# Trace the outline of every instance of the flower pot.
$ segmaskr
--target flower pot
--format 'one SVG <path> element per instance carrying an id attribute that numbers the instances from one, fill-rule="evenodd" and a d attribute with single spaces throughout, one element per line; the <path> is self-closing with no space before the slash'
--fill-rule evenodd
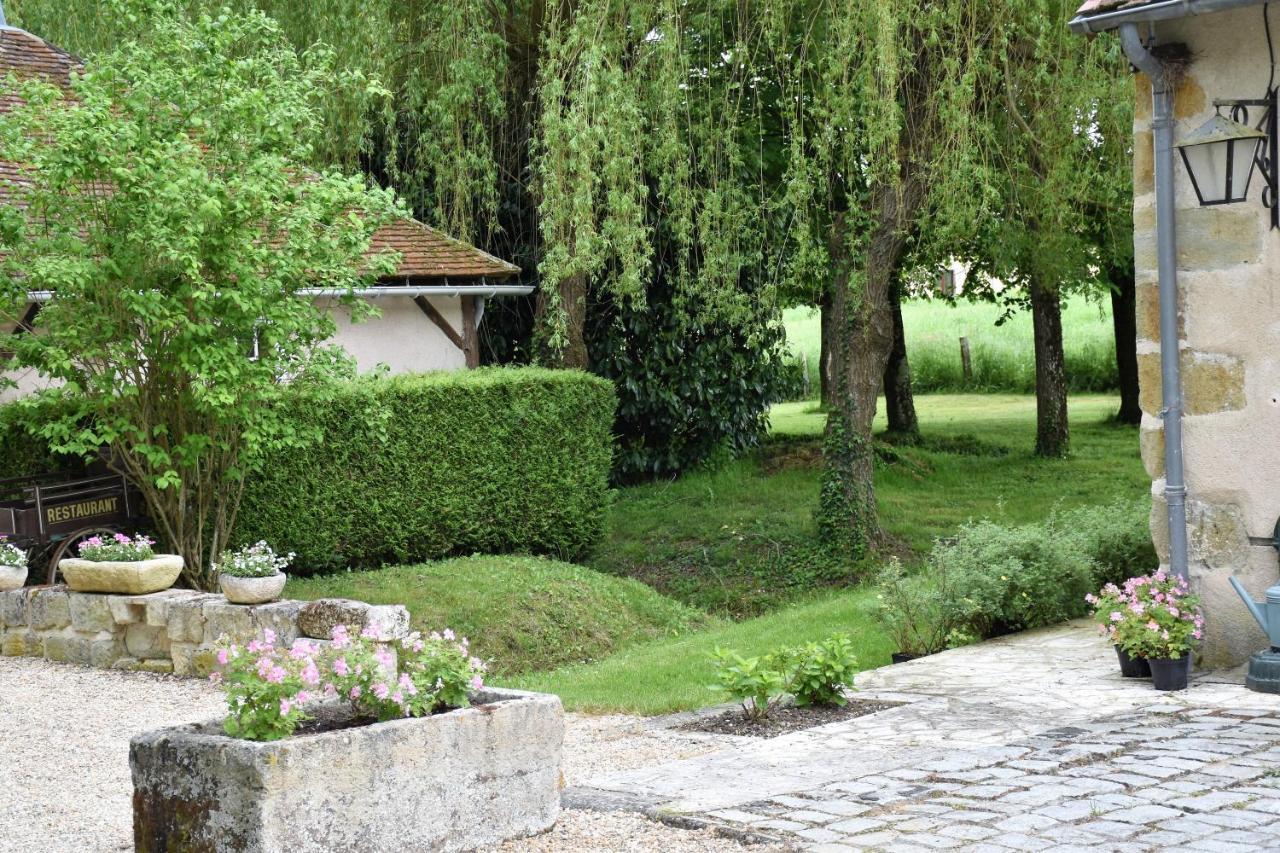
<path id="1" fill-rule="evenodd" d="M 561 704 L 557 696 L 485 688 L 472 695 L 474 707 L 423 717 L 325 730 L 269 742 L 238 740 L 223 735 L 220 721 L 151 731 L 134 737 L 130 745 L 136 849 L 140 850 L 261 851 L 454 851 L 495 848 L 507 839 L 537 834 L 553 827 L 559 812 L 560 769 L 564 724 Z"/>
<path id="2" fill-rule="evenodd" d="M 18 589 L 24 585 L 28 576 L 28 568 L 24 566 L 8 566 L 0 565 L 0 591 L 8 591 Z"/>
<path id="3" fill-rule="evenodd" d="M 1140 657 L 1132 657 L 1119 645 L 1114 646 L 1118 658 L 1122 677 L 1127 678 L 1149 678 L 1153 676 L 1148 659 Z"/>
<path id="4" fill-rule="evenodd" d="M 904 663 L 922 657 L 922 655 L 911 653 L 895 652 L 891 654 L 891 662 L 894 664 Z"/>
<path id="5" fill-rule="evenodd" d="M 1191 665 L 1191 656 L 1188 652 L 1183 657 L 1174 659 L 1162 658 L 1150 658 L 1149 662 L 1153 680 L 1153 685 L 1157 690 L 1166 691 L 1182 690 L 1187 688 Z"/>
<path id="6" fill-rule="evenodd" d="M 283 573 L 278 573 L 272 576 L 260 577 L 240 577 L 223 574 L 219 574 L 219 586 L 229 602 L 236 604 L 250 605 L 270 602 L 279 598 L 285 586 L 287 576 Z"/>
<path id="7" fill-rule="evenodd" d="M 138 561 L 93 561 L 80 558 L 64 558 L 59 563 L 59 568 L 69 588 L 74 591 L 139 595 L 161 591 L 170 588 L 180 575 L 184 565 L 183 558 L 177 555 L 157 555 L 150 559 Z"/>

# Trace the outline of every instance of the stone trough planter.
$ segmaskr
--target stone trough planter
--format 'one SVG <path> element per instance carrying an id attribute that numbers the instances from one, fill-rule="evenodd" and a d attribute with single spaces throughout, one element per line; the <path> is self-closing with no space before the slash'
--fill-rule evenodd
<path id="1" fill-rule="evenodd" d="M 487 688 L 472 696 L 472 707 L 433 716 L 306 734 L 275 742 L 241 741 L 222 735 L 220 721 L 159 730 L 134 737 L 129 751 L 134 791 L 135 850 L 140 851 L 352 851 L 461 851 L 490 847 L 504 840 L 550 830 L 558 817 L 563 714 L 558 696 Z"/>
<path id="2" fill-rule="evenodd" d="M 183 557 L 176 555 L 158 555 L 150 559 L 134 561 L 95 561 L 78 558 L 64 558 L 59 563 L 59 568 L 69 588 L 73 591 L 140 595 L 166 590 L 177 580 L 183 568 Z"/>
<path id="3" fill-rule="evenodd" d="M 234 604 L 251 605 L 265 603 L 277 600 L 283 592 L 287 579 L 284 573 L 263 577 L 238 577 L 223 573 L 218 578 L 220 587 L 227 600 Z"/>

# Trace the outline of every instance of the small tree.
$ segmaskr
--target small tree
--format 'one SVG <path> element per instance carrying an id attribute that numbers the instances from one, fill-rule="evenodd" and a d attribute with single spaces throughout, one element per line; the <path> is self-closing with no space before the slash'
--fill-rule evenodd
<path id="1" fill-rule="evenodd" d="M 367 189 L 363 179 L 307 169 L 320 130 L 315 98 L 331 87 L 356 82 L 337 80 L 327 51 L 315 49 L 300 55 L 288 46 L 274 22 L 259 13 L 182 18 L 167 3 L 114 3 L 113 14 L 130 16 L 137 36 L 71 77 L 68 89 L 30 80 L 20 86 L 22 105 L 0 119 L 0 159 L 23 164 L 25 203 L 0 213 L 0 319 L 22 316 L 34 290 L 53 293 L 37 320 L 36 333 L 13 339 L 14 361 L 47 376 L 55 387 L 22 401 L 29 425 L 58 452 L 101 457 L 140 487 L 159 534 L 186 562 L 186 580 L 206 589 L 212 580 L 206 559 L 228 543 L 246 475 L 273 449 L 309 441 L 280 415 L 278 404 L 290 386 L 318 386 L 347 369 L 342 351 L 324 344 L 335 326 L 299 289 L 319 286 L 347 293 L 354 312 L 362 310 L 349 291 L 391 269 L 392 257 L 366 258 L 372 232 L 396 209 L 390 193 Z"/>

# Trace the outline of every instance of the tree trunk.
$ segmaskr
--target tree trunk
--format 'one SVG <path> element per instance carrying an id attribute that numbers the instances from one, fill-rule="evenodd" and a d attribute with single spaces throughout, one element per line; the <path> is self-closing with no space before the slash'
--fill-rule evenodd
<path id="1" fill-rule="evenodd" d="M 831 287 L 823 289 L 819 303 L 820 325 L 820 354 L 819 358 L 820 402 L 823 409 L 828 410 L 832 404 L 833 381 L 832 376 L 832 340 L 834 332 L 832 326 L 833 301 Z"/>
<path id="2" fill-rule="evenodd" d="M 883 378 L 883 384 L 889 432 L 912 436 L 919 435 L 918 419 L 915 409 L 905 338 L 905 333 L 901 305 L 901 287 L 896 285 L 890 291 L 890 305 L 893 328 L 893 340 Z"/>
<path id="3" fill-rule="evenodd" d="M 1032 275 L 1029 283 L 1033 320 L 1036 375 L 1037 421 L 1036 453 L 1041 456 L 1062 457 L 1069 451 L 1069 429 L 1067 413 L 1067 390 L 1060 301 L 1057 289 L 1045 282 L 1037 275 Z"/>
<path id="4" fill-rule="evenodd" d="M 587 279 L 585 274 L 577 274 L 560 281 L 558 288 L 559 304 L 555 306 L 545 293 L 540 293 L 535 311 L 536 347 L 539 362 L 548 367 L 588 369 L 588 357 L 585 339 L 585 330 L 587 306 Z M 565 339 L 562 346 L 556 347 L 548 340 L 555 328 L 559 318 L 553 315 L 552 311 L 562 311 L 564 315 L 564 329 Z"/>
<path id="5" fill-rule="evenodd" d="M 874 496 L 872 426 L 877 399 L 894 339 L 890 286 L 904 247 L 903 220 L 917 207 L 918 188 L 910 184 L 897 191 L 892 188 L 880 188 L 875 211 L 877 222 L 869 236 L 863 267 L 855 272 L 848 248 L 847 217 L 842 214 L 835 216 L 829 237 L 833 265 L 832 310 L 832 406 L 828 413 L 824 441 L 824 461 L 818 517 L 819 537 L 830 548 L 854 560 L 866 554 L 880 535 Z"/>
<path id="6" fill-rule="evenodd" d="M 1121 400 L 1117 420 L 1125 424 L 1136 425 L 1140 423 L 1142 414 L 1139 402 L 1138 368 L 1136 350 L 1137 329 L 1136 324 L 1136 291 L 1134 270 L 1132 266 L 1109 266 L 1108 275 L 1110 285 L 1116 360 Z"/>

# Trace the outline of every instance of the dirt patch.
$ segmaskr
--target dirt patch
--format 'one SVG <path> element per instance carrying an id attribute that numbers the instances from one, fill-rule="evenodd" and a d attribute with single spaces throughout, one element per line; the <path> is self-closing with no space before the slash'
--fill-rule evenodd
<path id="1" fill-rule="evenodd" d="M 855 699 L 842 706 L 827 705 L 798 707 L 787 706 L 776 709 L 766 718 L 758 720 L 747 719 L 736 709 L 711 717 L 695 720 L 678 727 L 679 730 L 764 738 L 768 738 L 855 718 L 896 707 L 901 703 L 881 702 Z"/>

